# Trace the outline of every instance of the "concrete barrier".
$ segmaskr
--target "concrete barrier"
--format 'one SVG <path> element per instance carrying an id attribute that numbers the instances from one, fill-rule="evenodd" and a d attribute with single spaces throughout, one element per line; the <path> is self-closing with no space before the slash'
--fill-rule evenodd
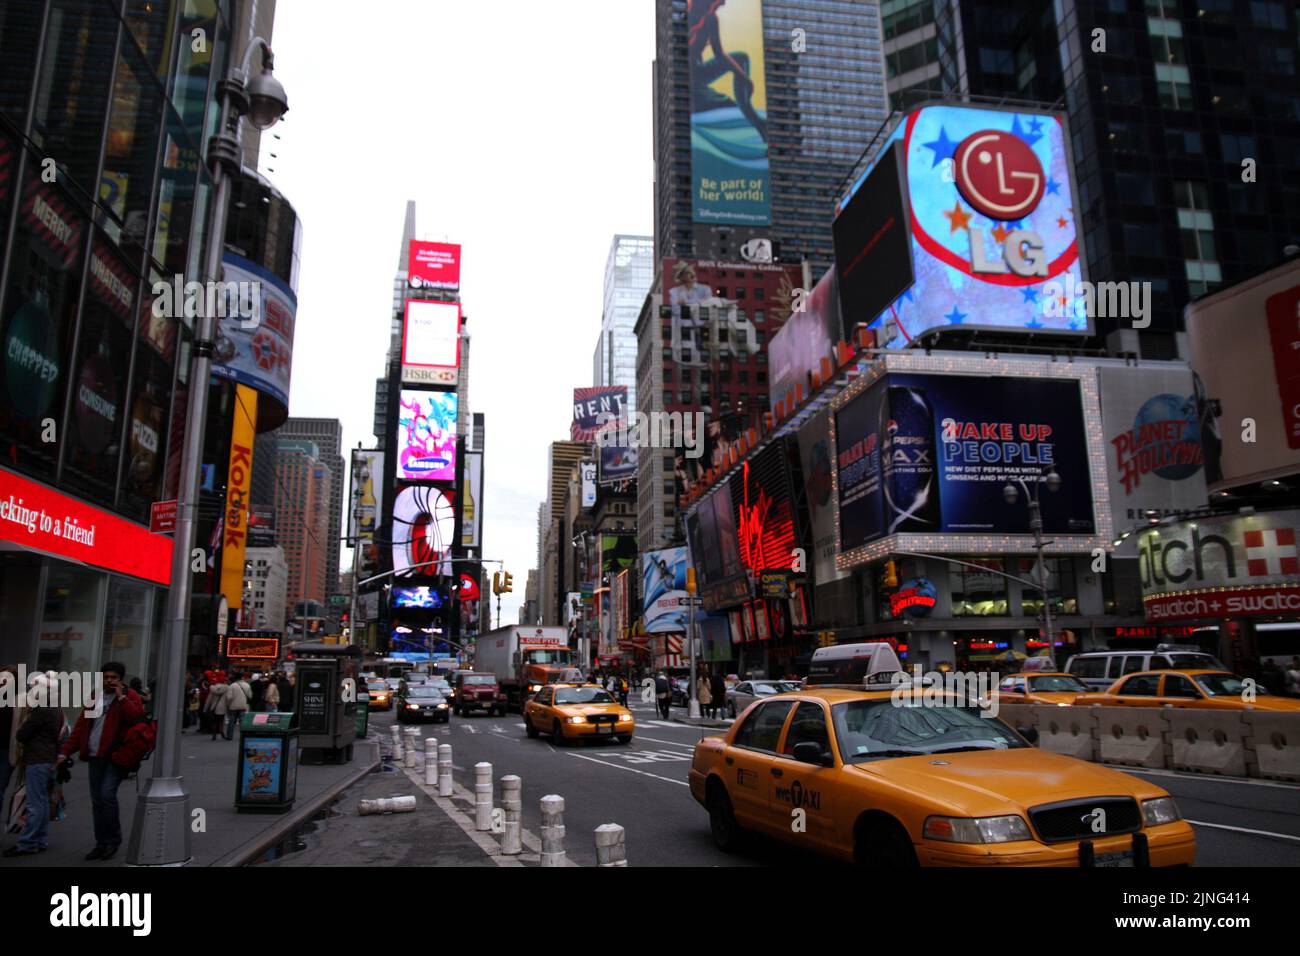
<path id="1" fill-rule="evenodd" d="M 1022 703 L 1016 704 L 999 701 L 996 717 L 1016 730 L 1022 727 L 1035 727 L 1038 718 L 1037 706 Z"/>
<path id="2" fill-rule="evenodd" d="M 1247 775 L 1247 757 L 1246 738 L 1250 730 L 1243 719 L 1243 711 L 1216 711 L 1192 708 L 1169 707 L 1165 715 L 1169 730 L 1172 769 L 1243 777 Z"/>
<path id="3" fill-rule="evenodd" d="M 1168 768 L 1169 762 L 1168 727 L 1164 712 L 1173 708 L 1154 708 L 1094 705 L 1096 713 L 1097 727 L 1098 759 L 1104 762 L 1152 768 Z"/>
<path id="4" fill-rule="evenodd" d="M 1300 782 L 1300 713 L 1284 713 L 1253 710 L 1243 712 L 1243 721 L 1248 729 L 1246 741 L 1249 770 L 1250 775 L 1264 778 Z"/>
<path id="5" fill-rule="evenodd" d="M 1098 712 L 1104 708 L 1081 706 L 1035 705 L 1040 749 L 1089 761 L 1097 760 L 1098 744 Z"/>

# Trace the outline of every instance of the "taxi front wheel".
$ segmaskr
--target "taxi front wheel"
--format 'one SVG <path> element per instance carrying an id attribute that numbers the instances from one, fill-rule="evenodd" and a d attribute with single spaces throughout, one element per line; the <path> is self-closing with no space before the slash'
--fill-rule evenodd
<path id="1" fill-rule="evenodd" d="M 537 738 L 540 734 L 526 714 L 524 718 L 525 731 L 528 738 Z"/>
<path id="2" fill-rule="evenodd" d="M 900 869 L 915 868 L 918 864 L 914 850 L 905 832 L 899 825 L 891 820 L 869 819 L 860 822 L 855 833 L 854 861 L 857 865 L 871 868 Z"/>

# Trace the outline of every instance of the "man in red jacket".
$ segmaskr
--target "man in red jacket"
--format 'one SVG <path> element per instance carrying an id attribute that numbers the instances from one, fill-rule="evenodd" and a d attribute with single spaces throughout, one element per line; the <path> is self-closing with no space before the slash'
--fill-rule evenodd
<path id="1" fill-rule="evenodd" d="M 92 804 L 96 846 L 85 856 L 86 860 L 109 859 L 115 855 L 122 840 L 117 792 L 124 774 L 110 759 L 113 749 L 120 744 L 127 730 L 144 717 L 144 704 L 139 695 L 124 685 L 125 666 L 117 662 L 107 662 L 101 669 L 104 688 L 102 697 L 90 709 L 99 711 L 97 716 L 80 715 L 69 738 L 62 748 L 58 763 L 67 762 L 75 751 L 87 767 Z"/>

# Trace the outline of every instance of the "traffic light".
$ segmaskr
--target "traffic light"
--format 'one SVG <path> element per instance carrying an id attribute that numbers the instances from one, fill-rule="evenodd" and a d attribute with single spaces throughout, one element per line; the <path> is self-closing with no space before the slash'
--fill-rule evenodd
<path id="1" fill-rule="evenodd" d="M 501 588 L 500 572 L 494 572 L 492 582 L 492 591 L 494 595 L 499 595 L 502 593 Z"/>
<path id="2" fill-rule="evenodd" d="M 501 593 L 512 593 L 512 574 L 505 571 L 502 584 Z"/>
<path id="3" fill-rule="evenodd" d="M 689 595 L 694 595 L 696 592 L 696 570 L 692 567 L 686 568 L 686 590 Z"/>
<path id="4" fill-rule="evenodd" d="M 899 584 L 896 561 L 890 560 L 885 563 L 883 585 L 886 588 L 897 588 Z"/>

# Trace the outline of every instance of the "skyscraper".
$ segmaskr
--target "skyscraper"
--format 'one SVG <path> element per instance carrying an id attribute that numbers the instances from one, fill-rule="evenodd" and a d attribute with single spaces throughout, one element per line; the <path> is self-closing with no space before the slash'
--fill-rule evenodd
<path id="1" fill-rule="evenodd" d="M 338 592 L 344 490 L 345 467 L 342 455 L 342 424 L 336 419 L 290 417 L 275 433 L 278 440 L 307 440 L 317 445 L 316 460 L 328 469 L 329 477 L 328 497 L 318 503 L 318 507 L 327 506 L 327 524 L 321 544 L 325 547 L 325 589 L 319 597 L 325 599 Z M 285 525 L 283 518 L 279 524 L 282 529 Z"/>
<path id="2" fill-rule="evenodd" d="M 766 97 L 766 140 L 770 180 L 770 226 L 714 224 L 692 220 L 691 47 L 687 0 L 656 0 L 656 58 L 653 69 L 655 182 L 655 253 L 658 258 L 675 256 L 737 260 L 741 246 L 750 238 L 772 238 L 783 261 L 810 260 L 814 280 L 833 262 L 831 223 L 838 190 L 887 114 L 879 4 L 862 0 L 761 0 Z"/>
<path id="3" fill-rule="evenodd" d="M 605 270 L 602 326 L 594 357 L 593 386 L 626 386 L 628 390 L 628 408 L 636 409 L 635 387 L 637 347 L 634 329 L 637 317 L 652 282 L 654 267 L 654 246 L 652 237 L 618 234 L 612 240 Z"/>
<path id="4" fill-rule="evenodd" d="M 930 4 L 885 4 L 900 10 L 885 17 L 886 37 L 897 36 L 898 56 L 911 49 L 906 63 L 938 61 L 938 71 L 927 65 L 923 84 L 954 94 L 1060 102 L 1067 112 L 1077 176 L 1087 278 L 1095 282 L 1150 282 L 1150 327 L 1138 332 L 1129 318 L 1097 318 L 1097 333 L 1112 351 L 1138 352 L 1151 359 L 1177 355 L 1183 307 L 1193 298 L 1253 275 L 1282 257 L 1285 245 L 1300 242 L 1300 186 L 1289 171 L 1300 148 L 1300 94 L 1297 85 L 1295 4 L 1221 0 L 1088 3 L 1041 0 L 1012 5 L 981 0 L 939 0 Z M 917 94 L 900 89 L 895 105 L 906 109 Z"/>
<path id="5" fill-rule="evenodd" d="M 306 601 L 323 602 L 327 595 L 328 555 L 332 552 L 337 563 L 338 545 L 337 535 L 330 542 L 328 502 L 332 485 L 331 469 L 319 460 L 320 448 L 311 440 L 281 440 L 278 447 L 278 475 L 276 505 L 279 547 L 283 549 L 288 566 L 287 607 Z"/>

